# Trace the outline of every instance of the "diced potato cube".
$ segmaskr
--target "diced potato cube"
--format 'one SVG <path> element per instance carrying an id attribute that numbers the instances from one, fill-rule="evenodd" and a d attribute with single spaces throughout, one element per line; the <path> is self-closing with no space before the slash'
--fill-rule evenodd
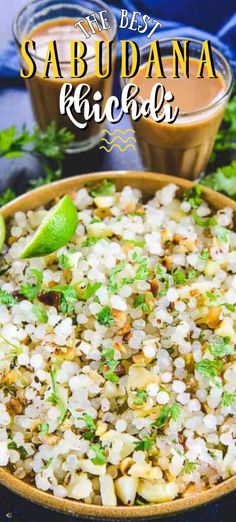
<path id="1" fill-rule="evenodd" d="M 177 497 L 178 493 L 178 485 L 174 482 L 167 483 L 159 481 L 151 481 L 140 479 L 138 489 L 138 494 L 144 499 L 149 502 L 156 502 L 158 503 L 170 501 Z"/>
<path id="2" fill-rule="evenodd" d="M 100 482 L 100 492 L 102 500 L 102 504 L 105 506 L 116 506 L 117 504 L 117 499 L 115 489 L 114 482 L 111 476 L 107 475 L 103 475 L 105 476 L 100 476 L 99 480 Z"/>
<path id="3" fill-rule="evenodd" d="M 136 495 L 138 486 L 138 480 L 136 477 L 132 477 L 125 475 L 116 480 L 115 482 L 116 492 L 123 504 L 128 505 L 133 505 L 135 500 Z"/>

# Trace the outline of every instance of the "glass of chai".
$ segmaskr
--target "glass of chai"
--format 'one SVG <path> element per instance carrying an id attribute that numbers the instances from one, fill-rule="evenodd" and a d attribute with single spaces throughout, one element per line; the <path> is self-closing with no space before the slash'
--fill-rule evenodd
<path id="1" fill-rule="evenodd" d="M 152 70 L 152 78 L 145 78 L 146 67 L 150 49 L 150 44 L 146 45 L 140 49 L 141 59 L 141 65 L 135 77 L 124 81 L 136 84 L 140 89 L 140 101 L 148 99 L 152 88 L 155 83 L 160 83 L 174 95 L 174 100 L 171 104 L 173 108 L 179 107 L 179 115 L 173 124 L 156 122 L 150 117 L 144 117 L 133 123 L 145 168 L 157 172 L 170 174 L 190 179 L 195 179 L 204 173 L 213 147 L 217 131 L 221 123 L 227 101 L 230 95 L 233 80 L 230 65 L 222 54 L 216 49 L 211 47 L 214 65 L 217 78 L 208 78 L 206 65 L 204 69 L 204 78 L 196 78 L 202 46 L 202 41 L 191 40 L 189 46 L 189 78 L 185 77 L 180 66 L 178 68 L 180 78 L 172 78 L 173 51 L 172 46 L 172 40 L 159 40 L 160 51 L 164 72 L 166 78 L 156 78 L 155 63 Z"/>
<path id="2" fill-rule="evenodd" d="M 87 97 L 92 107 L 95 102 L 92 97 L 95 91 L 100 91 L 104 97 L 101 103 L 102 111 L 112 91 L 112 85 L 113 79 L 112 75 L 106 79 L 100 78 L 95 74 L 95 48 L 94 44 L 95 40 L 110 41 L 115 40 L 117 27 L 115 15 L 107 5 L 100 0 L 34 0 L 27 4 L 18 14 L 13 23 L 13 31 L 18 49 L 22 68 L 28 70 L 20 52 L 21 45 L 24 40 L 33 40 L 36 44 L 36 49 L 29 53 L 36 64 L 37 72 L 33 77 L 25 80 L 30 94 L 34 114 L 41 131 L 45 129 L 54 120 L 58 129 L 65 127 L 75 135 L 75 141 L 68 152 L 78 152 L 85 151 L 94 147 L 100 142 L 102 130 L 106 124 L 96 123 L 93 118 L 89 121 L 86 128 L 81 129 L 75 126 L 67 114 L 60 114 L 59 103 L 60 93 L 62 85 L 68 82 L 73 85 L 73 90 L 82 83 L 88 85 L 93 89 Z M 78 78 L 71 78 L 70 48 L 71 41 L 80 41 L 85 42 L 87 49 L 85 60 L 87 64 L 87 70 L 85 76 Z M 48 49 L 48 42 L 56 40 L 58 58 L 63 78 L 53 78 L 53 66 L 49 66 L 49 78 L 41 78 L 45 67 L 45 60 Z M 72 109 L 72 114 L 76 120 L 83 123 L 85 118 Z M 95 13 L 95 21 L 90 27 L 86 17 Z M 107 29 L 103 30 L 100 15 L 101 11 L 106 19 L 105 25 Z M 106 57 L 105 50 L 102 54 L 102 68 L 105 67 Z M 113 46 L 112 60 L 115 61 L 114 50 Z M 89 39 L 84 33 L 90 34 Z M 84 26 L 85 32 L 80 27 Z M 82 20 L 82 24 L 77 25 Z"/>

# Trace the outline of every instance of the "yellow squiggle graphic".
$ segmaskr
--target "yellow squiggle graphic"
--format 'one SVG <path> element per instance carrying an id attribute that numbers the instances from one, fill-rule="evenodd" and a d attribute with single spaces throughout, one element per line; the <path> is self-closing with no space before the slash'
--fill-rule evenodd
<path id="1" fill-rule="evenodd" d="M 121 147 L 119 144 L 113 144 L 109 150 L 106 146 L 103 145 L 98 148 L 103 149 L 107 152 L 111 152 L 115 147 L 119 149 L 121 152 L 125 152 L 128 148 L 133 148 L 133 150 L 135 150 L 135 146 L 132 144 L 127 145 L 126 147 L 122 148 Z"/>
<path id="2" fill-rule="evenodd" d="M 120 140 L 123 144 L 124 142 L 124 144 L 129 142 L 130 141 L 134 141 L 132 142 L 136 143 L 136 139 L 133 137 L 131 137 L 131 136 L 126 139 L 125 139 L 120 136 L 118 136 L 116 137 L 110 141 L 108 141 L 105 137 L 101 138 L 101 141 L 105 141 L 108 145 L 111 145 L 118 140 Z"/>
<path id="3" fill-rule="evenodd" d="M 104 129 L 100 132 L 103 132 L 109 134 L 111 136 L 115 135 L 115 134 L 119 133 L 123 135 L 128 134 L 126 133 L 130 132 L 134 133 L 135 131 L 131 128 L 130 128 L 123 131 L 120 129 L 116 129 L 115 131 L 111 132 L 107 129 Z"/>

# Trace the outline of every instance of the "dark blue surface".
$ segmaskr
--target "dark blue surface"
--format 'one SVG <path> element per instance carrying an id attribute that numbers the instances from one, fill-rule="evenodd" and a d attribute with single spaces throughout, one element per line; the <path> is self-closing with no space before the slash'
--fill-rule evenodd
<path id="1" fill-rule="evenodd" d="M 236 62 L 235 0 L 145 0 L 125 0 L 121 2 L 113 0 L 113 4 L 119 13 L 119 7 L 125 7 L 130 10 L 134 9 L 148 14 L 161 21 L 165 27 L 158 35 L 159 37 L 169 35 L 208 38 L 217 45 L 221 47 L 230 59 L 234 67 Z M 0 32 L 1 36 L 0 49 L 7 49 L 0 56 L 0 106 L 0 129 L 15 124 L 20 128 L 24 122 L 29 128 L 34 123 L 28 96 L 20 81 L 16 79 L 18 75 L 18 63 L 14 47 L 10 42 L 11 36 L 10 31 L 11 21 L 16 11 L 24 4 L 26 0 L 0 0 L 1 13 Z M 111 154 L 104 154 L 98 150 L 80 156 L 67 159 L 65 166 L 66 175 L 102 170 L 127 169 L 133 170 L 142 168 L 142 164 L 137 151 L 130 151 L 123 154 L 114 149 Z M 51 512 L 27 502 L 4 488 L 0 486 L 0 522 L 76 522 L 75 518 Z M 173 517 L 161 520 L 167 522 L 236 522 L 236 494 L 233 493 L 225 498 L 199 509 Z M 20 160 L 0 160 L 0 191 L 10 184 L 19 193 L 24 192 L 27 184 L 27 180 L 38 175 L 39 169 L 35 161 L 28 157 Z M 121 34 L 123 39 L 128 38 L 132 39 L 136 34 L 130 31 Z M 123 127 L 127 127 L 129 123 L 128 118 L 122 122 Z"/>

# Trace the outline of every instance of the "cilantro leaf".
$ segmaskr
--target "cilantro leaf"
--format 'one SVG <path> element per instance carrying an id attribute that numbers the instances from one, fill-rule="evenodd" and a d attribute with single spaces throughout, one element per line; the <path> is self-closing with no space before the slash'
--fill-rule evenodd
<path id="1" fill-rule="evenodd" d="M 106 454 L 104 448 L 103 448 L 97 443 L 91 445 L 91 450 L 93 451 L 94 455 L 95 456 L 91 458 L 91 462 L 96 465 L 102 465 L 106 464 Z"/>
<path id="2" fill-rule="evenodd" d="M 113 293 L 116 293 L 119 287 L 119 286 L 116 279 L 116 275 L 124 269 L 126 264 L 125 260 L 123 260 L 115 266 L 111 271 L 109 277 L 108 289 Z"/>
<path id="3" fill-rule="evenodd" d="M 177 421 L 180 415 L 181 411 L 181 406 L 176 403 L 175 402 L 172 406 L 166 405 L 163 406 L 161 410 L 159 415 L 153 424 L 153 425 L 159 429 L 163 427 L 168 419 L 172 418 L 175 421 Z"/>
<path id="4" fill-rule="evenodd" d="M 217 339 L 209 345 L 209 348 L 208 348 L 210 352 L 214 357 L 221 358 L 231 354 L 234 352 L 234 348 L 232 344 L 230 342 L 230 337 L 220 337 Z"/>
<path id="5" fill-rule="evenodd" d="M 114 318 L 113 318 L 111 313 L 111 309 L 109 305 L 107 305 L 103 307 L 97 315 L 97 319 L 100 324 L 106 326 L 112 326 L 114 323 Z"/>
<path id="6" fill-rule="evenodd" d="M 92 283 L 88 281 L 89 282 L 85 283 L 83 282 L 76 286 L 77 294 L 78 299 L 81 300 L 86 301 L 96 293 L 96 292 L 102 285 L 101 283 L 97 282 Z"/>
<path id="7" fill-rule="evenodd" d="M 116 191 L 116 189 L 115 184 L 110 180 L 106 180 L 106 179 L 102 181 L 98 187 L 92 190 L 91 189 L 91 194 L 93 197 L 104 196 L 109 196 L 113 195 Z"/>
<path id="8" fill-rule="evenodd" d="M 18 302 L 16 298 L 14 297 L 9 293 L 1 289 L 0 290 L 0 303 L 10 307 L 11 306 L 12 306 Z"/>
<path id="9" fill-rule="evenodd" d="M 219 241 L 226 243 L 228 243 L 230 238 L 230 230 L 229 230 L 226 228 L 219 225 L 216 225 L 215 230 L 216 235 Z"/>
<path id="10" fill-rule="evenodd" d="M 62 400 L 58 391 L 58 386 L 56 381 L 57 377 L 57 365 L 56 363 L 50 373 L 52 386 L 52 392 L 50 396 L 49 396 L 47 400 L 52 404 L 58 407 L 60 411 L 60 414 L 57 420 L 58 422 L 58 428 L 63 422 L 67 414 L 67 410 Z"/>
<path id="11" fill-rule="evenodd" d="M 196 469 L 199 465 L 199 463 L 191 461 L 190 461 L 187 459 L 186 458 L 183 469 L 183 474 L 192 474 Z"/>
<path id="12" fill-rule="evenodd" d="M 39 427 L 39 434 L 43 436 L 48 434 L 49 430 L 49 424 L 46 422 L 44 422 L 40 424 Z"/>
<path id="13" fill-rule="evenodd" d="M 104 378 L 110 381 L 115 383 L 119 381 L 119 378 L 115 371 L 119 364 L 120 364 L 119 361 L 114 359 L 114 356 L 115 352 L 113 348 L 107 348 L 102 351 L 102 359 L 104 363 L 105 364 L 102 364 Z"/>
<path id="14" fill-rule="evenodd" d="M 209 379 L 214 385 L 218 387 L 220 386 L 218 376 L 221 372 L 223 368 L 223 364 L 221 360 L 220 359 L 212 360 L 205 358 L 195 364 L 195 367 L 198 372 Z"/>
<path id="15" fill-rule="evenodd" d="M 204 228 L 208 228 L 213 226 L 217 224 L 215 216 L 211 216 L 206 218 L 201 218 L 201 217 L 197 215 L 196 211 L 192 211 L 192 216 L 194 220 L 195 223 L 199 226 Z"/>
<path id="16" fill-rule="evenodd" d="M 77 418 L 84 421 L 86 425 L 86 430 L 84 434 L 83 435 L 84 439 L 89 440 L 93 439 L 95 435 L 96 429 L 96 425 L 93 419 L 90 415 L 84 413 L 83 416 Z"/>
<path id="17" fill-rule="evenodd" d="M 57 292 L 62 295 L 61 296 L 60 309 L 61 310 L 63 314 L 69 314 L 74 312 L 74 308 L 75 304 L 78 300 L 77 290 L 71 285 L 70 284 L 66 285 L 55 285 L 54 287 L 43 290 L 47 293 L 53 292 Z"/>
<path id="18" fill-rule="evenodd" d="M 229 407 L 233 405 L 236 399 L 236 395 L 232 393 L 230 393 L 226 391 L 224 391 L 222 396 L 221 405 L 224 407 Z"/>
<path id="19" fill-rule="evenodd" d="M 151 449 L 152 449 L 154 443 L 153 439 L 148 436 L 144 436 L 142 439 L 134 443 L 135 445 L 135 450 L 138 451 L 148 451 Z"/>
<path id="20" fill-rule="evenodd" d="M 39 303 L 34 302 L 32 310 L 34 314 L 35 315 L 39 322 L 44 324 L 47 323 L 48 320 L 48 316 L 46 311 L 43 306 Z"/>
<path id="21" fill-rule="evenodd" d="M 16 196 L 15 192 L 10 188 L 7 188 L 0 196 L 0 206 L 4 206 L 5 205 L 14 199 Z"/>
<path id="22" fill-rule="evenodd" d="M 225 193 L 228 196 L 236 200 L 236 160 L 233 160 L 231 164 L 219 167 L 218 167 L 216 171 L 205 176 L 201 181 L 202 184 L 217 191 Z"/>
<path id="23" fill-rule="evenodd" d="M 89 238 L 85 238 L 87 239 L 83 241 L 82 246 L 83 247 L 88 247 L 92 246 L 102 239 L 101 237 L 87 237 Z"/>
<path id="24" fill-rule="evenodd" d="M 147 399 L 147 393 L 146 391 L 141 389 L 137 389 L 136 393 L 136 397 L 133 402 L 136 405 L 141 405 L 145 403 Z"/>
<path id="25" fill-rule="evenodd" d="M 191 188 L 187 190 L 184 194 L 184 200 L 185 200 L 190 204 L 192 209 L 195 209 L 199 207 L 203 201 L 202 194 L 202 190 L 200 185 L 196 184 Z"/>
<path id="26" fill-rule="evenodd" d="M 33 286 L 32 284 L 28 282 L 23 285 L 21 285 L 19 289 L 19 293 L 20 295 L 24 295 L 28 300 L 32 301 L 36 298 L 37 298 L 40 292 L 42 284 L 43 276 L 42 272 L 36 269 L 30 269 L 29 271 L 36 280 L 36 282 Z"/>
<path id="27" fill-rule="evenodd" d="M 71 269 L 73 265 L 71 263 L 69 257 L 65 254 L 63 253 L 58 256 L 58 260 L 60 268 L 65 269 Z"/>

